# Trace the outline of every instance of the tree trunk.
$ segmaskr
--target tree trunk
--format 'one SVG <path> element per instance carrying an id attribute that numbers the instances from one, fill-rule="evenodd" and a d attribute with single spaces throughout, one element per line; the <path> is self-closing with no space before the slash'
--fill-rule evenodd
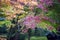
<path id="1" fill-rule="evenodd" d="M 30 40 L 31 34 L 31 29 L 29 27 L 28 32 L 28 40 Z"/>

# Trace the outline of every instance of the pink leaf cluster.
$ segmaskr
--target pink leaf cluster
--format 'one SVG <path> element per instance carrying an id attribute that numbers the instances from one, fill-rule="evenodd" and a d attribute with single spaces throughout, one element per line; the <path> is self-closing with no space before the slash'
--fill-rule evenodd
<path id="1" fill-rule="evenodd" d="M 38 4 L 38 8 L 42 9 L 43 11 L 47 12 L 48 8 L 47 9 L 48 6 L 52 6 L 53 2 L 53 0 L 40 0 L 40 3 Z"/>
<path id="2" fill-rule="evenodd" d="M 37 16 L 28 16 L 25 18 L 24 25 L 25 25 L 27 29 L 28 28 L 34 29 L 36 27 L 36 23 L 40 22 L 40 18 Z"/>

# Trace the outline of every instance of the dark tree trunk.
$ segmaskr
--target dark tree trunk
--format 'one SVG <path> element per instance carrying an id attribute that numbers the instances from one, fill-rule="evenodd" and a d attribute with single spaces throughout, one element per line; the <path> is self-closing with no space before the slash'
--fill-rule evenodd
<path id="1" fill-rule="evenodd" d="M 31 34 L 31 29 L 29 27 L 28 32 L 28 40 L 30 40 Z"/>
<path id="2" fill-rule="evenodd" d="M 28 34 L 28 40 L 30 40 L 30 36 Z"/>

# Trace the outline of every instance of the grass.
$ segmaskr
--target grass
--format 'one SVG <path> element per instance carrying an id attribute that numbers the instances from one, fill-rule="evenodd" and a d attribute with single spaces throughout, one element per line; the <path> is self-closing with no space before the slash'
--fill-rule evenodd
<path id="1" fill-rule="evenodd" d="M 31 40 L 47 40 L 47 38 L 45 37 L 31 37 Z M 27 38 L 26 40 L 28 40 Z"/>

